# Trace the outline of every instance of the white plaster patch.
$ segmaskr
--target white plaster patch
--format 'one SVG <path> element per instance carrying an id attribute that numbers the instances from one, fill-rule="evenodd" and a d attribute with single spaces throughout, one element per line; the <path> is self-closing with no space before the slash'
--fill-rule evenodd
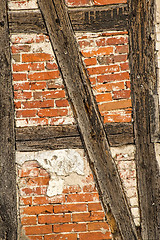
<path id="1" fill-rule="evenodd" d="M 54 55 L 53 52 L 52 47 L 50 42 L 41 42 L 43 43 L 38 44 L 40 43 L 32 43 L 31 46 L 31 52 L 36 53 L 40 52 L 41 54 L 42 52 Z"/>
<path id="2" fill-rule="evenodd" d="M 118 155 L 122 154 L 124 158 L 129 159 L 134 159 L 135 152 L 136 148 L 135 150 L 135 145 L 125 145 L 127 146 L 117 147 L 112 147 L 110 148 L 113 159 L 114 157 L 115 159 L 116 155 Z"/>
<path id="3" fill-rule="evenodd" d="M 37 0 L 29 0 L 25 1 L 10 1 L 8 2 L 8 6 L 10 10 L 18 10 L 22 9 L 20 10 L 24 9 L 26 10 L 27 9 L 37 9 L 38 7 Z"/>
<path id="4" fill-rule="evenodd" d="M 62 194 L 63 189 L 65 185 L 71 183 L 71 185 L 79 183 L 80 185 L 81 178 L 85 176 L 84 158 L 84 154 L 83 150 L 65 149 L 61 150 L 48 151 L 32 152 L 17 152 L 16 155 L 16 163 L 22 166 L 26 161 L 37 161 L 50 175 L 51 179 L 50 179 L 48 188 L 47 193 L 48 196 L 52 196 L 60 194 Z"/>
<path id="5" fill-rule="evenodd" d="M 159 167 L 159 171 L 160 169 L 160 143 L 155 143 L 156 156 Z"/>

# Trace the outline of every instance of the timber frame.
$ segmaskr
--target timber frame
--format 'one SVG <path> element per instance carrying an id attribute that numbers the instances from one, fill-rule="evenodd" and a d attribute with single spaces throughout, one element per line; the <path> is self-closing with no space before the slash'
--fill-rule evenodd
<path id="1" fill-rule="evenodd" d="M 156 115 L 158 112 L 158 101 L 157 84 L 156 61 L 155 49 L 154 14 L 155 3 L 154 0 L 137 0 L 135 1 L 129 0 L 129 18 L 130 16 L 129 25 L 129 40 L 130 54 L 129 56 L 132 100 L 134 124 L 134 128 L 136 151 L 136 161 L 137 175 L 138 189 L 140 213 L 141 231 L 141 235 L 143 240 L 156 239 L 160 239 L 159 216 L 160 212 L 159 185 L 159 168 L 156 156 L 155 147 L 153 142 L 153 135 L 157 134 L 156 131 L 159 131 L 159 127 L 155 120 L 157 120 Z"/>
<path id="2" fill-rule="evenodd" d="M 17 240 L 17 217 L 16 180 L 15 152 L 15 143 L 14 120 L 13 94 L 12 89 L 11 64 L 10 47 L 9 38 L 9 34 L 7 18 L 7 0 L 0 0 L 0 239 L 7 240 Z"/>
<path id="3" fill-rule="evenodd" d="M 154 0 L 144 0 L 128 1 L 129 11 L 126 4 L 122 4 L 109 6 L 78 9 L 67 11 L 63 0 L 38 0 L 42 14 L 38 11 L 23 13 L 9 12 L 8 18 L 9 28 L 11 33 L 40 33 L 49 34 L 52 45 L 68 94 L 78 125 L 72 126 L 46 127 L 36 127 L 16 128 L 14 131 L 14 124 L 13 101 L 11 83 L 11 73 L 8 30 L 7 21 L 6 0 L 0 0 L 0 38 L 0 42 L 5 42 L 6 46 L 6 53 L 0 46 L 1 68 L 0 76 L 2 80 L 1 89 L 1 123 L 2 146 L 8 146 L 7 151 L 1 151 L 0 159 L 3 172 L 4 180 L 6 184 L 1 193 L 3 196 L 4 201 L 1 205 L 5 217 L 0 216 L 0 238 L 5 239 L 17 239 L 16 236 L 17 221 L 15 173 L 15 138 L 16 140 L 16 150 L 21 151 L 31 151 L 64 148 L 81 148 L 85 145 L 91 168 L 94 174 L 95 180 L 97 184 L 99 193 L 106 215 L 112 215 L 116 222 L 117 226 L 113 236 L 118 236 L 122 239 L 129 240 L 141 239 L 145 240 L 156 239 L 160 239 L 158 228 L 158 215 L 159 211 L 158 204 L 158 166 L 156 160 L 155 151 L 153 142 L 160 142 L 159 115 L 155 53 L 154 33 L 153 29 L 154 23 Z M 76 31 L 88 32 L 89 31 L 104 31 L 120 30 L 125 31 L 128 27 L 130 42 L 130 64 L 132 87 L 132 99 L 134 115 L 134 135 L 132 124 L 103 124 L 93 96 L 87 76 L 77 49 L 72 27 Z M 119 146 L 122 138 L 124 142 L 120 144 L 136 144 L 136 159 L 138 178 L 139 200 L 141 212 L 141 230 L 139 234 L 136 228 L 120 181 L 119 176 L 109 150 L 109 146 Z M 73 83 L 71 79 L 77 79 L 76 85 L 79 95 L 75 94 L 72 88 Z M 77 78 L 74 74 L 69 66 L 74 66 L 76 61 Z M 66 38 L 61 38 L 61 44 L 58 40 L 62 32 Z M 4 77 L 7 72 L 7 86 L 5 85 Z M 68 62 L 65 52 L 70 55 L 70 62 Z M 4 193 L 8 193 L 11 199 L 6 199 Z M 89 126 L 89 131 L 85 128 L 83 121 Z M 81 99 L 82 105 L 81 110 L 79 107 L 79 99 Z M 105 18 L 110 19 L 104 23 Z M 5 167 L 4 161 L 8 160 Z M 142 41 L 144 45 L 141 49 Z M 7 225 L 10 218 L 9 227 Z M 74 50 L 74 59 L 72 56 Z M 62 52 L 61 49 L 67 50 Z M 74 144 L 76 139 L 77 145 Z M 2 15 L 5 19 L 1 19 Z M 94 156 L 98 156 L 96 160 Z M 11 204 L 7 203 L 11 200 Z M 72 24 L 71 28 L 70 19 Z"/>

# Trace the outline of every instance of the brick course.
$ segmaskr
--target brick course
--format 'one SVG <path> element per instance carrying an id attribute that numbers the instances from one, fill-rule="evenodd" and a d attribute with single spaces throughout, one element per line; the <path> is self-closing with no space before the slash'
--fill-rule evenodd
<path id="1" fill-rule="evenodd" d="M 12 41 L 13 65 L 12 63 L 15 98 L 16 120 L 17 126 L 44 125 L 70 124 L 74 122 L 71 109 L 68 102 L 55 58 L 52 52 L 48 37 L 41 34 L 39 35 L 32 34 L 27 36 L 22 34 L 23 35 L 13 35 L 11 39 Z M 83 58 L 84 63 L 86 66 L 99 108 L 105 122 L 131 122 L 131 111 L 128 111 L 131 106 L 130 99 L 129 73 L 128 58 L 128 38 L 126 32 L 114 32 L 110 33 L 78 34 L 76 35 Z M 15 52 L 19 57 L 15 62 L 14 58 Z"/>

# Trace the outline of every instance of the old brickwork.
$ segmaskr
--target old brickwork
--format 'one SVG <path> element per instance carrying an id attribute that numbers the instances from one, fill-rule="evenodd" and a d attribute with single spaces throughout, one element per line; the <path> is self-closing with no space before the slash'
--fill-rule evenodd
<path id="1" fill-rule="evenodd" d="M 111 235 L 109 227 L 105 222 L 103 210 L 101 206 L 91 171 L 86 160 L 84 152 L 78 149 L 74 151 L 72 158 L 66 150 L 65 156 L 63 150 L 56 152 L 52 151 L 32 152 L 17 152 L 17 177 L 19 205 L 19 222 L 21 239 L 41 240 L 58 239 L 78 240 L 93 239 L 111 239 Z M 11 35 L 12 64 L 16 127 L 35 126 L 43 126 L 75 124 L 73 113 L 69 104 L 65 90 L 51 46 L 48 36 L 41 34 L 21 34 Z M 113 31 L 111 32 L 85 33 L 75 33 L 78 42 L 83 61 L 87 69 L 94 94 L 102 117 L 105 123 L 110 122 L 132 122 L 132 110 L 130 94 L 130 84 L 128 60 L 128 36 L 127 31 Z M 111 148 L 113 157 L 115 158 L 124 187 L 129 201 L 136 225 L 139 225 L 139 216 L 136 186 L 136 175 L 134 159 L 135 149 L 134 145 Z M 126 3 L 126 0 L 66 0 L 67 6 L 74 7 Z M 36 0 L 28 1 L 9 1 L 9 9 L 13 11 L 37 11 L 38 7 Z"/>

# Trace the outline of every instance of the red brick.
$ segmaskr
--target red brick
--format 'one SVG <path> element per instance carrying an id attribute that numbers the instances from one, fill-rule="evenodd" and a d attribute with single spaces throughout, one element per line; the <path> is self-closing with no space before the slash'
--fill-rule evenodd
<path id="1" fill-rule="evenodd" d="M 63 214 L 59 215 L 40 215 L 38 218 L 38 222 L 41 224 L 49 224 L 60 223 L 64 223 L 71 222 L 71 214 Z"/>
<path id="2" fill-rule="evenodd" d="M 109 83 L 97 85 L 93 88 L 97 93 L 101 93 L 111 91 L 113 90 L 116 91 L 123 89 L 124 89 L 125 85 L 124 86 L 124 82 L 117 82 L 113 83 Z"/>
<path id="3" fill-rule="evenodd" d="M 12 59 L 16 62 L 20 62 L 21 58 L 20 59 L 20 54 L 12 54 Z"/>
<path id="4" fill-rule="evenodd" d="M 84 222 L 88 221 L 86 222 L 90 221 L 88 222 L 93 221 L 97 221 L 104 220 L 104 212 L 92 212 L 90 213 L 86 212 L 86 213 L 84 212 L 82 213 L 73 213 L 72 216 L 72 221 L 75 222 Z"/>
<path id="5" fill-rule="evenodd" d="M 94 41 L 92 40 L 79 40 L 78 42 L 80 46 L 80 48 L 83 48 L 81 49 L 88 47 L 92 47 L 94 43 Z"/>
<path id="6" fill-rule="evenodd" d="M 112 65 L 108 66 L 100 66 L 89 68 L 87 68 L 88 71 L 90 75 L 101 74 L 108 73 L 112 73 L 120 71 L 120 69 L 118 65 Z"/>
<path id="7" fill-rule="evenodd" d="M 31 47 L 32 46 L 26 45 L 15 45 L 11 47 L 12 53 L 16 53 L 25 52 L 29 52 Z"/>
<path id="8" fill-rule="evenodd" d="M 48 125 L 48 119 L 44 118 L 32 118 L 28 119 L 28 124 L 30 125 L 34 125 L 39 126 L 37 125 L 43 126 L 44 125 Z"/>
<path id="9" fill-rule="evenodd" d="M 47 62 L 46 65 L 46 69 L 50 70 L 54 70 L 58 69 L 58 67 L 56 63 L 54 62 Z"/>
<path id="10" fill-rule="evenodd" d="M 80 212 L 87 211 L 87 205 L 83 203 L 79 204 L 77 203 L 75 204 L 71 204 L 55 205 L 54 207 L 54 211 L 55 213 L 59 213 L 74 212 Z"/>
<path id="11" fill-rule="evenodd" d="M 132 119 L 131 114 L 106 114 L 108 115 L 104 116 L 104 123 L 109 122 L 131 122 Z"/>
<path id="12" fill-rule="evenodd" d="M 33 162 L 29 164 L 31 165 L 24 164 L 22 168 L 19 172 L 19 177 L 34 177 L 38 176 L 39 172 L 39 165 L 34 164 L 36 165 L 33 164 L 33 163 Z"/>
<path id="13" fill-rule="evenodd" d="M 68 186 L 63 189 L 63 193 L 74 193 L 81 192 L 81 187 L 78 185 L 70 185 L 72 186 Z"/>
<path id="14" fill-rule="evenodd" d="M 29 79 L 29 80 L 33 81 L 37 80 L 35 81 L 48 80 L 58 78 L 60 76 L 59 71 L 58 71 L 54 70 L 56 71 L 42 72 L 30 73 L 28 77 Z"/>
<path id="15" fill-rule="evenodd" d="M 51 99 L 60 98 L 64 98 L 65 96 L 65 91 L 63 90 L 52 90 L 52 91 L 36 92 L 33 93 L 34 99 L 42 99 L 40 100 L 45 99 Z"/>
<path id="16" fill-rule="evenodd" d="M 49 214 L 53 213 L 53 206 L 51 205 L 47 205 L 43 206 L 32 206 L 24 208 L 23 208 L 22 212 L 23 214 L 32 215 L 45 214 Z M 49 215 L 44 215 L 47 216 Z"/>
<path id="17" fill-rule="evenodd" d="M 97 81 L 101 83 L 113 81 L 128 80 L 129 80 L 129 73 L 127 72 L 122 72 L 124 73 L 112 74 L 105 75 L 99 76 L 97 77 Z"/>
<path id="18" fill-rule="evenodd" d="M 128 62 L 126 63 L 121 63 L 120 66 L 122 71 L 129 70 L 129 66 Z"/>
<path id="19" fill-rule="evenodd" d="M 35 216 L 28 216 L 26 217 L 22 217 L 21 220 L 21 224 L 24 225 L 36 225 L 37 219 L 37 217 Z"/>
<path id="20" fill-rule="evenodd" d="M 36 197 L 37 196 L 33 197 L 33 205 L 38 205 L 36 204 L 41 205 L 48 204 L 49 202 L 48 201 L 48 197 L 44 196 L 38 196 Z"/>
<path id="21" fill-rule="evenodd" d="M 63 195 L 58 196 L 49 197 L 43 196 L 35 196 L 33 199 L 33 204 L 37 205 L 38 204 L 45 204 L 56 203 L 54 204 L 59 203 L 64 203 L 65 201 L 65 196 Z"/>
<path id="22" fill-rule="evenodd" d="M 61 80 L 60 82 L 58 78 L 58 83 L 56 80 L 52 80 L 48 82 L 47 83 L 47 88 L 49 89 L 53 89 L 62 88 L 63 90 L 64 86 L 61 82 Z"/>
<path id="23" fill-rule="evenodd" d="M 96 45 L 99 46 L 105 46 L 106 44 L 106 38 L 102 38 L 97 40 L 96 41 Z"/>
<path id="24" fill-rule="evenodd" d="M 87 58 L 89 59 L 85 59 L 84 62 L 86 65 L 87 66 L 96 65 L 97 63 L 97 59 L 95 58 Z"/>
<path id="25" fill-rule="evenodd" d="M 86 193 L 84 194 L 69 194 L 67 197 L 67 202 L 83 202 L 94 201 L 98 201 L 99 199 L 98 193 Z"/>
<path id="26" fill-rule="evenodd" d="M 24 43 L 22 44 L 26 43 L 24 44 L 29 43 L 33 43 L 33 38 L 29 40 L 19 36 L 14 36 L 16 37 L 12 38 L 12 43 L 16 44 L 21 43 L 21 44 Z"/>
<path id="27" fill-rule="evenodd" d="M 129 88 L 130 89 L 131 88 L 130 81 L 126 81 L 126 88 L 128 89 Z"/>
<path id="28" fill-rule="evenodd" d="M 41 186 L 44 185 L 48 185 L 49 183 L 50 178 L 48 177 L 31 177 L 33 178 L 28 178 L 27 181 L 27 186 L 32 186 L 37 185 Z"/>
<path id="29" fill-rule="evenodd" d="M 38 110 L 38 116 L 43 117 L 53 117 L 62 116 L 66 116 L 68 114 L 68 110 L 66 109 L 42 109 Z"/>
<path id="30" fill-rule="evenodd" d="M 117 31 L 115 32 L 106 32 L 108 33 L 105 32 L 101 33 L 101 36 L 112 36 L 121 35 L 125 35 L 129 33 L 126 31 Z"/>
<path id="31" fill-rule="evenodd" d="M 25 197 L 20 197 L 20 205 L 32 205 L 32 197 L 27 197 L 23 198 Z"/>
<path id="32" fill-rule="evenodd" d="M 17 99 L 30 99 L 32 97 L 32 93 L 30 92 L 24 92 L 20 91 L 20 92 L 15 91 L 14 94 L 14 98 Z"/>
<path id="33" fill-rule="evenodd" d="M 88 231 L 100 230 L 103 229 L 109 231 L 109 227 L 107 223 L 105 222 L 90 222 L 92 223 L 88 223 Z"/>
<path id="34" fill-rule="evenodd" d="M 96 188 L 94 184 L 87 184 L 89 185 L 85 185 L 83 188 L 83 192 L 97 192 Z"/>
<path id="35" fill-rule="evenodd" d="M 46 88 L 46 82 L 31 82 L 30 85 L 31 90 L 39 90 L 37 89 L 41 90 L 40 89 L 42 90 Z"/>
<path id="36" fill-rule="evenodd" d="M 113 47 L 101 47 L 96 51 L 96 55 L 109 55 L 109 54 L 113 53 Z"/>
<path id="37" fill-rule="evenodd" d="M 100 202 L 96 203 L 88 203 L 88 211 L 96 211 L 101 210 L 102 212 L 102 207 L 100 203 Z"/>
<path id="38" fill-rule="evenodd" d="M 91 232 L 89 233 L 81 233 L 79 234 L 80 238 L 78 239 L 83 240 L 104 240 L 102 239 L 107 240 L 112 239 L 111 234 L 112 233 L 107 232 L 104 234 L 101 232 Z"/>
<path id="39" fill-rule="evenodd" d="M 27 74 L 25 73 L 14 73 L 12 74 L 13 80 L 14 81 L 26 81 L 27 79 Z"/>
<path id="40" fill-rule="evenodd" d="M 112 4 L 125 3 L 128 1 L 126 0 L 94 0 L 94 5 L 105 5 Z"/>
<path id="41" fill-rule="evenodd" d="M 26 110 L 17 110 L 16 112 L 16 116 L 17 118 L 28 117 L 35 117 L 37 113 L 37 110 L 33 110 L 30 109 Z"/>
<path id="42" fill-rule="evenodd" d="M 120 91 L 114 91 L 113 94 L 113 99 L 126 99 L 130 97 L 130 90 L 122 90 Z"/>
<path id="43" fill-rule="evenodd" d="M 108 55 L 112 53 L 113 53 L 113 47 L 102 47 L 98 48 L 98 50 L 93 49 L 91 50 L 82 50 L 82 55 L 85 57 L 91 57 L 99 55 Z"/>
<path id="44" fill-rule="evenodd" d="M 109 45 L 118 45 L 116 44 L 120 45 L 123 44 L 128 43 L 128 37 L 122 36 L 124 37 L 120 36 L 121 37 L 117 36 L 119 37 L 114 37 L 108 38 L 106 39 L 106 43 Z"/>
<path id="45" fill-rule="evenodd" d="M 43 236 L 26 236 L 31 240 L 43 240 L 42 237 Z"/>
<path id="46" fill-rule="evenodd" d="M 39 34 L 41 35 L 36 35 L 35 43 L 36 42 L 37 43 L 44 42 L 44 41 L 49 39 L 50 38 L 46 35 Z"/>
<path id="47" fill-rule="evenodd" d="M 57 107 L 65 107 L 69 106 L 68 100 L 64 99 L 60 99 L 62 100 L 56 100 L 55 102 Z"/>
<path id="48" fill-rule="evenodd" d="M 116 101 L 112 102 L 104 103 L 100 105 L 99 104 L 99 108 L 100 112 L 107 111 L 111 110 L 120 109 L 128 108 L 132 106 L 131 101 L 130 99 L 126 100 Z"/>
<path id="49" fill-rule="evenodd" d="M 96 50 L 92 49 L 93 50 L 82 50 L 81 52 L 83 56 L 87 58 L 91 57 L 96 56 Z"/>
<path id="50" fill-rule="evenodd" d="M 52 233 L 52 225 L 44 225 L 42 226 L 32 226 L 24 227 L 24 228 L 26 235 L 30 235 L 45 234 Z"/>
<path id="51" fill-rule="evenodd" d="M 124 45 L 122 46 L 117 46 L 115 52 L 118 53 L 128 53 L 129 52 L 128 45 Z"/>
<path id="52" fill-rule="evenodd" d="M 14 105 L 16 109 L 22 108 L 21 107 L 21 102 L 14 102 Z"/>
<path id="53" fill-rule="evenodd" d="M 93 2 L 90 0 L 66 0 L 67 5 L 70 6 L 78 6 L 89 5 Z"/>
<path id="54" fill-rule="evenodd" d="M 30 71 L 39 71 L 44 70 L 44 63 L 23 63 L 25 64 L 20 63 L 22 64 L 13 64 L 13 71 L 17 72 Z"/>
<path id="55" fill-rule="evenodd" d="M 53 59 L 53 56 L 51 54 L 45 53 L 31 53 L 29 54 L 22 54 L 22 62 L 37 62 L 48 61 Z"/>
<path id="56" fill-rule="evenodd" d="M 90 77 L 89 79 L 92 85 L 96 84 L 96 78 L 94 77 Z"/>
<path id="57" fill-rule="evenodd" d="M 45 100 L 41 101 L 30 101 L 22 102 L 22 105 L 25 106 L 23 107 L 27 109 L 28 108 L 43 108 L 54 107 L 54 101 L 52 100 Z"/>
<path id="58" fill-rule="evenodd" d="M 44 236 L 44 240 L 77 240 L 77 234 L 72 233 L 70 234 L 58 234 L 46 235 Z"/>
<path id="59" fill-rule="evenodd" d="M 122 55 L 123 54 L 119 55 L 115 55 L 111 57 L 111 63 L 124 62 L 127 60 L 128 56 L 126 54 Z M 122 71 L 122 68 L 121 69 Z"/>
<path id="60" fill-rule="evenodd" d="M 21 188 L 20 191 L 22 196 L 33 195 L 37 195 L 46 194 L 47 188 L 47 186 L 42 186 L 44 187 L 40 187 L 26 188 L 28 187 L 24 188 Z"/>
<path id="61" fill-rule="evenodd" d="M 103 93 L 105 94 L 100 94 L 96 96 L 96 100 L 97 102 L 101 102 L 112 101 L 112 97 L 111 93 Z"/>
<path id="62" fill-rule="evenodd" d="M 82 223 L 83 224 L 77 223 L 79 224 L 63 224 L 59 225 L 61 224 L 54 225 L 54 230 L 52 230 L 56 233 L 69 232 L 81 232 L 86 231 L 86 224 Z"/>
<path id="63" fill-rule="evenodd" d="M 29 90 L 30 88 L 29 82 L 24 82 L 22 83 L 15 83 L 14 86 L 14 90 Z"/>
<path id="64" fill-rule="evenodd" d="M 43 240 L 42 237 L 43 236 L 26 236 L 31 240 Z"/>

